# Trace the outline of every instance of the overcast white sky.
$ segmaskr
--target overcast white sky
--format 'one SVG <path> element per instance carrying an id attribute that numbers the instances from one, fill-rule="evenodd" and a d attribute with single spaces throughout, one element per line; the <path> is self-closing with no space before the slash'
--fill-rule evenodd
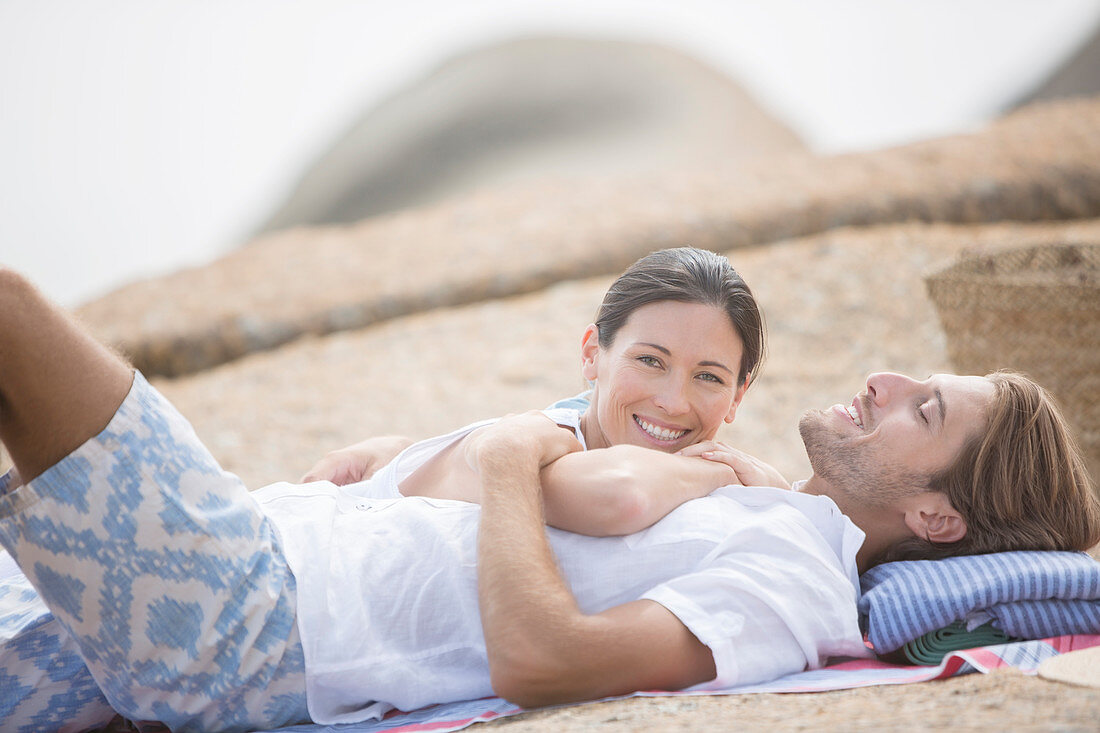
<path id="1" fill-rule="evenodd" d="M 0 262 L 27 271 L 52 297 L 71 306 L 129 280 L 210 259 L 238 244 L 292 186 L 296 175 L 365 108 L 458 51 L 521 34 L 560 33 L 657 41 L 683 49 L 733 76 L 819 152 L 869 149 L 975 128 L 1036 83 L 1086 39 L 1100 19 L 1098 0 L 873 0 L 734 2 L 727 0 L 463 0 L 356 1 L 346 0 L 0 0 Z"/>

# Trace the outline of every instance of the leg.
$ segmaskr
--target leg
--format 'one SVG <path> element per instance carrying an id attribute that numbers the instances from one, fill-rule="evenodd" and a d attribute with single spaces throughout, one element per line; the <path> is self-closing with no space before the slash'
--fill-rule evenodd
<path id="1" fill-rule="evenodd" d="M 23 486 L 4 492 L 7 477 L 0 477 L 0 538 L 54 616 L 79 647 L 81 656 L 112 708 L 132 720 L 161 720 L 173 730 L 242 730 L 273 727 L 306 720 L 304 661 L 295 621 L 296 585 L 269 521 L 236 476 L 222 471 L 183 417 L 139 375 L 119 409 L 100 433 Z"/>
<path id="2" fill-rule="evenodd" d="M 4 443 L 23 481 L 29 481 L 99 432 L 114 414 L 130 387 L 133 372 L 124 362 L 78 327 L 69 315 L 51 304 L 24 277 L 0 267 L 0 442 Z"/>
<path id="3" fill-rule="evenodd" d="M 50 610 L 75 643 L 94 680 L 114 709 L 132 719 L 162 720 L 175 730 L 273 727 L 306 719 L 304 663 L 295 621 L 295 582 L 270 524 L 238 478 L 222 471 L 183 417 L 141 377 L 83 333 L 17 276 L 0 272 L 0 432 L 25 483 L 17 488 L 8 476 L 0 477 L 0 538 Z"/>
<path id="4" fill-rule="evenodd" d="M 76 644 L 47 610 L 25 577 L 17 573 L 6 577 L 0 577 L 0 691 L 0 729 L 14 731 L 81 731 L 105 726 L 116 714 L 104 697 L 81 658 Z"/>

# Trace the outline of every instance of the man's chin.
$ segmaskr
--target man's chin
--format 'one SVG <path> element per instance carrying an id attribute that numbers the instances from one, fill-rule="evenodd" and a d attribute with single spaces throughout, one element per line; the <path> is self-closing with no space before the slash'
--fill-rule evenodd
<path id="1" fill-rule="evenodd" d="M 809 453 L 811 441 L 816 444 L 820 442 L 816 437 L 821 429 L 825 427 L 825 411 L 816 409 L 810 409 L 803 413 L 798 424 L 799 433 L 804 445 Z"/>
<path id="2" fill-rule="evenodd" d="M 854 460 L 854 456 L 844 450 L 842 443 L 828 425 L 827 414 L 824 410 L 808 410 L 801 417 L 799 423 L 799 432 L 809 461 L 814 474 L 830 482 L 847 483 Z"/>

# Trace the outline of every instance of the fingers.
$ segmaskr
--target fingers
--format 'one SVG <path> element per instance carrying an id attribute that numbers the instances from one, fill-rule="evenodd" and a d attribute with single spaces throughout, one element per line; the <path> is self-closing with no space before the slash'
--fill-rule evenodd
<path id="1" fill-rule="evenodd" d="M 690 456 L 702 456 L 704 453 L 722 450 L 734 450 L 729 446 L 714 440 L 704 440 L 686 447 L 677 452 L 679 455 Z"/>
<path id="2" fill-rule="evenodd" d="M 402 451 L 413 444 L 413 440 L 409 437 L 397 435 L 371 437 L 360 442 L 328 453 L 302 477 L 301 482 L 328 481 L 338 485 L 345 485 L 369 479 L 381 468 L 390 462 Z"/>
<path id="3" fill-rule="evenodd" d="M 322 459 L 299 479 L 299 483 L 309 483 L 319 481 L 329 481 L 336 483 L 337 474 L 335 469 L 327 459 Z"/>
<path id="4" fill-rule="evenodd" d="M 739 483 L 746 486 L 768 486 L 789 489 L 789 484 L 779 472 L 769 464 L 753 456 L 718 441 L 703 441 L 678 451 L 680 455 L 700 457 L 706 460 L 723 463 L 733 470 Z"/>
<path id="5" fill-rule="evenodd" d="M 680 455 L 701 457 L 710 460 L 726 463 L 732 467 L 736 467 L 735 464 L 745 465 L 755 460 L 749 455 L 726 444 L 716 441 L 704 441 L 687 447 L 678 452 Z"/>
<path id="6" fill-rule="evenodd" d="M 737 451 L 731 449 L 715 448 L 700 452 L 699 457 L 711 461 L 723 463 L 733 469 L 738 475 L 739 480 L 743 481 L 742 472 L 753 469 L 753 459 Z"/>
<path id="7" fill-rule="evenodd" d="M 328 481 L 338 485 L 345 485 L 363 480 L 369 476 L 369 462 L 364 462 L 362 458 L 350 452 L 337 451 L 327 455 L 316 464 L 301 478 L 300 483 L 308 483 L 318 481 Z"/>

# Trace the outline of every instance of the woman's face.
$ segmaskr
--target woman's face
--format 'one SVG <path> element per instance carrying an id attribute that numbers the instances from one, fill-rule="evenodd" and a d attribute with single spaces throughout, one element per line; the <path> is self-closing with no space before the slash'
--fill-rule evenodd
<path id="1" fill-rule="evenodd" d="M 627 443 L 674 452 L 699 441 L 712 438 L 723 422 L 731 422 L 745 390 L 736 384 L 743 350 L 742 342 L 723 309 L 709 305 L 660 300 L 637 309 L 629 317 L 607 349 L 599 348 L 597 328 L 590 324 L 582 340 L 582 375 L 595 383 L 591 403 L 581 423 L 589 449 Z"/>

